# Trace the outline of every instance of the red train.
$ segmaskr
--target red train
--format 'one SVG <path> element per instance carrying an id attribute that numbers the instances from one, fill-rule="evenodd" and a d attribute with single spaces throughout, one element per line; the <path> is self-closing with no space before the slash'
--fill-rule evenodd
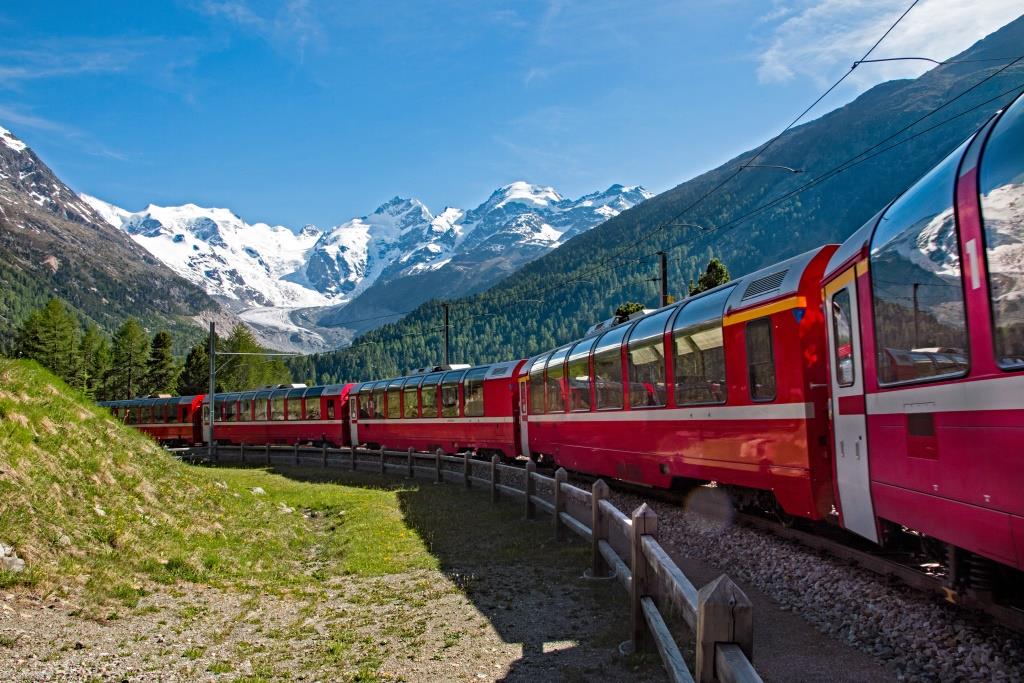
<path id="1" fill-rule="evenodd" d="M 729 489 L 741 504 L 773 509 L 791 517 L 831 521 L 871 541 L 888 544 L 911 536 L 944 557 L 961 582 L 986 591 L 994 585 L 1024 587 L 1024 294 L 1024 101 L 1019 97 L 842 244 L 821 247 L 701 294 L 529 359 L 332 388 L 303 389 L 303 407 L 291 407 L 298 388 L 279 394 L 248 393 L 216 398 L 222 414 L 217 440 L 321 442 L 542 457 L 573 470 L 659 487 L 687 487 L 711 481 Z M 332 396 L 348 409 L 327 420 L 324 396 Z M 268 419 L 253 406 L 280 400 L 284 401 Z M 309 414 L 311 396 L 319 399 L 319 416 Z"/>

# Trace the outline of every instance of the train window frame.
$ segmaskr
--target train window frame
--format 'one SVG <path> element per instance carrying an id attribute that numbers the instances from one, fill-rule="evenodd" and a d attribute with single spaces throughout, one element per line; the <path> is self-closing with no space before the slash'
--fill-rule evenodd
<path id="1" fill-rule="evenodd" d="M 632 324 L 624 323 L 608 329 L 599 337 L 592 352 L 592 379 L 595 390 L 595 410 L 600 411 L 625 410 L 627 404 L 625 397 L 624 385 L 626 378 L 624 374 L 624 364 L 622 358 L 622 348 L 628 333 L 632 329 Z M 604 381 L 599 375 L 599 356 L 611 358 L 616 357 L 613 351 L 617 351 L 618 383 L 618 405 L 604 405 L 602 399 L 605 393 L 613 393 L 601 387 L 599 380 Z M 617 341 L 613 344 L 610 340 L 617 337 Z"/>
<path id="2" fill-rule="evenodd" d="M 774 353 L 774 325 L 771 315 L 749 320 L 744 326 L 744 332 L 746 351 L 748 393 L 751 401 L 761 403 L 769 403 L 775 401 L 778 395 L 778 378 L 777 365 Z M 770 364 L 771 386 L 771 396 L 759 396 L 755 394 L 754 363 L 752 363 L 751 330 L 755 325 L 764 326 L 767 332 L 767 353 L 766 360 L 759 361 L 760 365 Z"/>
<path id="3" fill-rule="evenodd" d="M 566 360 L 572 344 L 556 348 L 547 358 L 544 364 L 544 379 L 545 413 L 565 413 L 567 408 L 567 388 L 565 380 L 566 374 Z M 561 375 L 556 377 L 557 385 L 553 388 L 549 374 L 557 362 L 557 369 Z M 553 406 L 552 396 L 556 398 L 560 404 L 556 410 Z"/>
<path id="4" fill-rule="evenodd" d="M 572 346 L 566 359 L 566 375 L 568 406 L 570 412 L 588 412 L 592 411 L 594 401 L 592 399 L 593 378 L 591 370 L 591 355 L 598 336 L 594 335 L 579 341 Z M 586 385 L 584 389 L 574 389 L 572 368 L 582 365 L 586 365 Z M 574 407 L 576 396 L 584 396 L 586 405 L 582 407 Z"/>
<path id="5" fill-rule="evenodd" d="M 420 395 L 421 417 L 437 419 L 439 416 L 440 405 L 439 398 L 439 386 L 444 373 L 440 372 L 436 372 L 425 375 L 420 385 Z M 427 402 L 424 398 L 424 391 L 428 391 L 430 397 L 431 411 L 429 415 L 427 413 Z"/>
<path id="6" fill-rule="evenodd" d="M 1007 362 L 1006 349 L 1000 347 L 999 313 L 996 306 L 995 287 L 990 252 L 994 250 L 986 217 L 986 208 L 988 204 L 984 190 L 987 184 L 990 191 L 996 189 L 986 179 L 991 169 L 991 165 L 986 163 L 989 159 L 989 146 L 993 138 L 1011 131 L 1016 132 L 1017 126 L 1024 130 L 1024 98 L 1017 97 L 992 123 L 981 146 L 976 178 L 976 189 L 979 205 L 979 219 L 982 245 L 981 256 L 985 264 L 987 295 L 990 317 L 990 330 L 993 358 L 997 367 L 1003 372 L 1011 373 L 1024 371 L 1024 360 L 1016 363 Z M 1010 120 L 1010 126 L 1003 127 L 1009 117 L 1021 117 L 1015 120 Z M 1011 144 L 1003 146 L 1008 149 L 1017 149 Z M 1010 143 L 1015 139 L 1011 136 Z"/>
<path id="7" fill-rule="evenodd" d="M 536 357 L 529 366 L 526 372 L 527 380 L 527 392 L 528 414 L 537 415 L 544 414 L 546 407 L 546 364 L 553 351 L 550 351 Z M 535 400 L 539 395 L 539 409 L 535 404 Z M 539 375 L 539 380 L 534 378 Z"/>
<path id="8" fill-rule="evenodd" d="M 486 415 L 485 381 L 491 366 L 483 366 L 467 370 L 462 380 L 463 388 L 463 416 L 468 417 L 482 417 Z M 479 395 L 479 408 L 475 408 L 477 401 L 475 395 Z M 474 406 L 471 412 L 471 405 Z"/>
<path id="9" fill-rule="evenodd" d="M 734 284 L 729 286 L 715 289 L 688 300 L 677 311 L 670 324 L 670 330 L 672 344 L 673 366 L 672 386 L 675 405 L 680 407 L 689 406 L 704 406 L 727 405 L 729 398 L 728 373 L 729 361 L 725 346 L 725 337 L 724 314 L 729 299 L 735 288 Z M 680 390 L 685 390 L 686 384 L 681 381 L 684 377 L 681 373 L 683 365 L 680 359 L 684 354 L 680 354 L 680 340 L 685 337 L 690 339 L 689 343 L 700 353 L 700 363 L 705 366 L 701 382 L 710 384 L 704 359 L 704 353 L 714 348 L 721 349 L 721 400 L 684 400 Z M 693 338 L 712 329 L 717 330 L 721 343 L 717 346 L 708 346 L 706 350 L 695 344 Z"/>
<path id="10" fill-rule="evenodd" d="M 456 418 L 461 416 L 462 408 L 459 393 L 459 389 L 462 379 L 465 374 L 465 370 L 454 370 L 445 373 L 440 383 L 440 392 L 441 414 L 441 418 Z M 445 403 L 450 400 L 450 392 L 452 389 L 455 392 L 454 401 L 450 404 Z M 449 411 L 450 408 L 454 408 L 454 410 Z"/>
<path id="11" fill-rule="evenodd" d="M 631 410 L 635 409 L 639 410 L 666 407 L 668 400 L 668 387 L 666 349 L 664 342 L 664 336 L 675 310 L 674 308 L 666 308 L 638 319 L 631 329 L 625 341 L 627 372 L 629 379 L 628 393 Z M 662 393 L 660 403 L 650 403 L 650 397 L 657 399 L 656 389 L 653 393 L 645 385 L 643 393 L 634 390 L 634 367 L 640 367 L 633 363 L 634 352 L 647 348 L 656 348 L 660 345 L 661 351 L 660 365 L 662 374 Z M 643 395 L 648 399 L 641 402 L 633 400 Z M 660 328 L 656 321 L 661 322 Z M 652 326 L 654 330 L 647 329 Z"/>
<path id="12" fill-rule="evenodd" d="M 917 385 L 963 378 L 971 372 L 973 354 L 970 344 L 970 332 L 968 319 L 966 281 L 963 265 L 964 261 L 961 245 L 960 221 L 956 193 L 960 168 L 967 149 L 974 138 L 972 134 L 887 206 L 874 225 L 868 247 L 868 272 L 870 285 L 872 326 L 875 357 L 875 380 L 879 388 L 884 389 Z M 883 242 L 877 242 L 884 221 L 888 220 L 894 209 L 903 207 L 903 200 L 908 197 L 908 202 L 915 197 L 926 197 L 922 189 L 927 190 L 926 181 L 944 178 L 940 172 L 948 173 L 948 190 L 949 208 L 952 212 L 954 233 L 959 270 L 959 290 L 962 313 L 962 334 L 964 362 L 961 370 L 899 380 L 882 381 L 883 366 L 879 359 L 880 353 L 885 347 L 880 336 L 879 314 L 881 301 L 889 301 L 879 296 L 879 282 L 888 283 L 879 279 L 879 273 L 885 271 L 875 260 L 876 251 L 887 246 L 909 229 L 905 226 L 901 232 L 895 232 Z M 899 349 L 903 354 L 928 354 L 950 356 L 952 352 L 928 352 L 912 349 L 907 350 Z M 918 216 L 909 226 L 919 223 L 922 217 Z"/>

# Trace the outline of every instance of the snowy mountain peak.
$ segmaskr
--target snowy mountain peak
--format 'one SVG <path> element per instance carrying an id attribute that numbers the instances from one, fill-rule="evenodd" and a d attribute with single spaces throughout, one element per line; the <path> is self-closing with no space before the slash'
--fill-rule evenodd
<path id="1" fill-rule="evenodd" d="M 528 206 L 545 207 L 564 201 L 562 197 L 553 187 L 547 186 L 534 185 L 524 181 L 515 181 L 496 190 L 485 205 L 490 205 L 494 209 L 500 209 L 511 203 L 520 203 Z"/>
<path id="2" fill-rule="evenodd" d="M 12 150 L 16 152 L 24 151 L 27 147 L 27 145 L 17 138 L 9 131 L 1 126 L 0 127 L 0 142 Z"/>

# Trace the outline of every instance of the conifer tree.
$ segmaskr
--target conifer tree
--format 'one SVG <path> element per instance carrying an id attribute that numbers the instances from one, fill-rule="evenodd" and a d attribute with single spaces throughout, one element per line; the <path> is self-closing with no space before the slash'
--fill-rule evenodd
<path id="1" fill-rule="evenodd" d="M 33 312 L 25 319 L 19 331 L 17 344 L 19 355 L 35 360 L 59 376 L 70 384 L 80 386 L 79 376 L 81 365 L 78 323 L 61 300 L 56 298 L 51 298 L 44 307 Z"/>
<path id="2" fill-rule="evenodd" d="M 146 384 L 149 393 L 174 393 L 176 389 L 180 370 L 172 354 L 173 339 L 168 331 L 160 331 L 154 336 L 146 369 Z"/>
<path id="3" fill-rule="evenodd" d="M 178 378 L 177 391 L 179 395 L 185 396 L 207 393 L 209 385 L 209 371 L 208 336 L 207 341 L 194 345 L 188 353 L 181 373 Z"/>
<path id="4" fill-rule="evenodd" d="M 82 361 L 81 382 L 81 388 L 89 396 L 99 400 L 105 400 L 111 397 L 107 382 L 111 364 L 111 350 L 109 341 L 94 324 L 90 324 L 86 329 L 80 344 Z"/>
<path id="5" fill-rule="evenodd" d="M 691 281 L 690 286 L 690 296 L 694 295 L 714 288 L 731 280 L 728 268 L 716 257 L 712 257 L 710 260 L 704 273 L 701 274 L 696 284 Z"/>
<path id="6" fill-rule="evenodd" d="M 239 355 L 227 356 L 222 370 L 218 372 L 218 384 L 222 384 L 226 391 L 236 391 L 256 388 L 270 384 L 286 383 L 290 382 L 290 373 L 281 358 L 263 357 L 256 355 Z M 266 350 L 257 341 L 251 330 L 243 324 L 238 324 L 233 329 L 230 336 L 224 341 L 224 350 L 231 353 L 248 354 L 258 354 Z"/>
<path id="7" fill-rule="evenodd" d="M 114 337 L 113 346 L 111 378 L 111 389 L 117 398 L 130 398 L 143 393 L 146 387 L 146 371 L 150 345 L 148 337 L 136 318 L 129 318 L 118 330 Z"/>

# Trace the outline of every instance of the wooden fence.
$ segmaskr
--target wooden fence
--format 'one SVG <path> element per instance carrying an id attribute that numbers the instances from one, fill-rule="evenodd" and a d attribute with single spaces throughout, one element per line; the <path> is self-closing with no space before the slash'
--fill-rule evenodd
<path id="1" fill-rule="evenodd" d="M 525 468 L 502 464 L 496 455 L 489 461 L 474 458 L 469 452 L 456 456 L 434 453 L 358 448 L 305 448 L 298 446 L 218 446 L 214 451 L 214 461 L 264 465 L 278 464 L 336 466 L 356 471 L 388 472 L 489 489 L 493 503 L 504 497 L 522 499 L 526 519 L 536 519 L 539 510 L 551 516 L 554 537 L 562 541 L 570 531 L 592 544 L 591 576 L 615 579 L 631 596 L 631 650 L 658 652 L 671 681 L 758 683 L 761 679 L 752 666 L 752 604 L 742 590 L 724 574 L 698 590 L 657 541 L 657 515 L 645 502 L 628 517 L 608 500 L 609 488 L 602 479 L 595 482 L 590 491 L 568 484 L 566 470 L 560 469 L 551 477 L 537 473 L 534 462 L 528 461 Z M 695 669 L 692 675 L 662 614 L 674 614 L 683 619 L 694 639 Z M 188 456 L 195 461 L 205 457 L 205 449 Z"/>

